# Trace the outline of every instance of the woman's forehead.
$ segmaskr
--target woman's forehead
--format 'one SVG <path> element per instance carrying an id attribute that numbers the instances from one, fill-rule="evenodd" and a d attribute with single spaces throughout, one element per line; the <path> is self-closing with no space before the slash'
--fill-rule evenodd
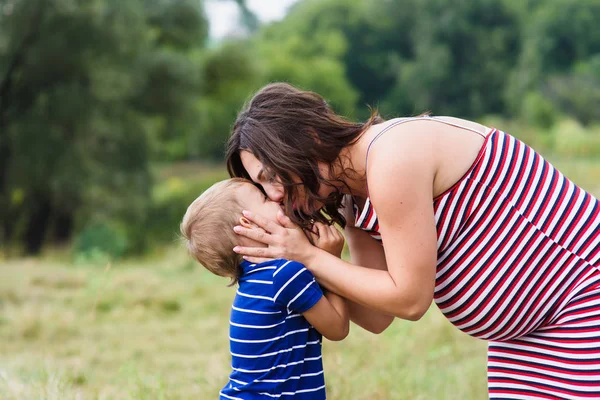
<path id="1" fill-rule="evenodd" d="M 253 175 L 253 179 L 255 178 L 257 173 L 263 168 L 263 165 L 254 154 L 246 150 L 242 150 L 240 153 L 240 158 L 243 165 L 247 172 Z"/>
<path id="2" fill-rule="evenodd" d="M 240 158 L 243 166 L 246 171 L 253 181 L 257 182 L 264 178 L 264 174 L 273 174 L 273 170 L 261 162 L 254 154 L 247 150 L 243 150 L 240 154 Z"/>

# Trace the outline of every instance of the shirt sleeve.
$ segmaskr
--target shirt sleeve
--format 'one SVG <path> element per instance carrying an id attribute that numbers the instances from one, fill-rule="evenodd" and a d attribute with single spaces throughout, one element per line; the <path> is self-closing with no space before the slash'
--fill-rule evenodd
<path id="1" fill-rule="evenodd" d="M 279 267 L 273 273 L 274 302 L 288 308 L 290 310 L 300 313 L 306 312 L 311 308 L 320 300 L 323 295 L 322 291 L 315 279 L 313 274 L 301 263 L 293 261 L 287 261 Z"/>

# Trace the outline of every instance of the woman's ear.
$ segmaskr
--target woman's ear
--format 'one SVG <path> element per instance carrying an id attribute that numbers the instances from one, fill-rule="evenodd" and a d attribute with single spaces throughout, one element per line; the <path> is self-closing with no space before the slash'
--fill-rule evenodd
<path id="1" fill-rule="evenodd" d="M 239 220 L 240 225 L 245 228 L 249 228 L 250 229 L 256 227 L 254 224 L 244 217 L 241 217 Z"/>

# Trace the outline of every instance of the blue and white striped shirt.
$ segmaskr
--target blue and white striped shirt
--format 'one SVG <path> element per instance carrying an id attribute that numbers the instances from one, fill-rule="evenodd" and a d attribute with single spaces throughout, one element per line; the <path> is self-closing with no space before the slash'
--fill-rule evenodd
<path id="1" fill-rule="evenodd" d="M 220 393 L 220 400 L 291 399 L 300 400 L 304 399 L 319 400 L 326 398 L 321 351 L 321 334 L 301 315 L 319 301 L 323 294 L 312 273 L 299 262 L 280 259 L 259 264 L 242 263 L 243 274 L 232 307 L 230 323 L 230 349 L 232 357 L 232 372 L 227 384 Z"/>

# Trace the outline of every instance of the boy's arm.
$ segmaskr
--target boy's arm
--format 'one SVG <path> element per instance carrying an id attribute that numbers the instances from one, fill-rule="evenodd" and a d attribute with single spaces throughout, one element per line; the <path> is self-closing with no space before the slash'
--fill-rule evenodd
<path id="1" fill-rule="evenodd" d="M 324 292 L 324 296 L 311 308 L 303 313 L 306 320 L 326 338 L 332 341 L 339 341 L 345 339 L 349 332 L 349 318 L 347 306 L 345 300 L 340 296 L 331 292 Z"/>
<path id="2" fill-rule="evenodd" d="M 323 336 L 330 340 L 335 341 L 343 340 L 349 334 L 349 314 L 347 305 L 345 299 L 338 295 L 332 292 L 324 291 L 324 296 L 310 309 L 303 313 L 303 315 L 311 325 L 317 329 Z M 312 235 L 313 241 L 317 247 L 321 248 L 340 258 L 344 243 L 344 239 L 342 234 L 332 225 L 328 226 L 320 223 L 315 223 L 314 228 L 317 233 Z"/>

